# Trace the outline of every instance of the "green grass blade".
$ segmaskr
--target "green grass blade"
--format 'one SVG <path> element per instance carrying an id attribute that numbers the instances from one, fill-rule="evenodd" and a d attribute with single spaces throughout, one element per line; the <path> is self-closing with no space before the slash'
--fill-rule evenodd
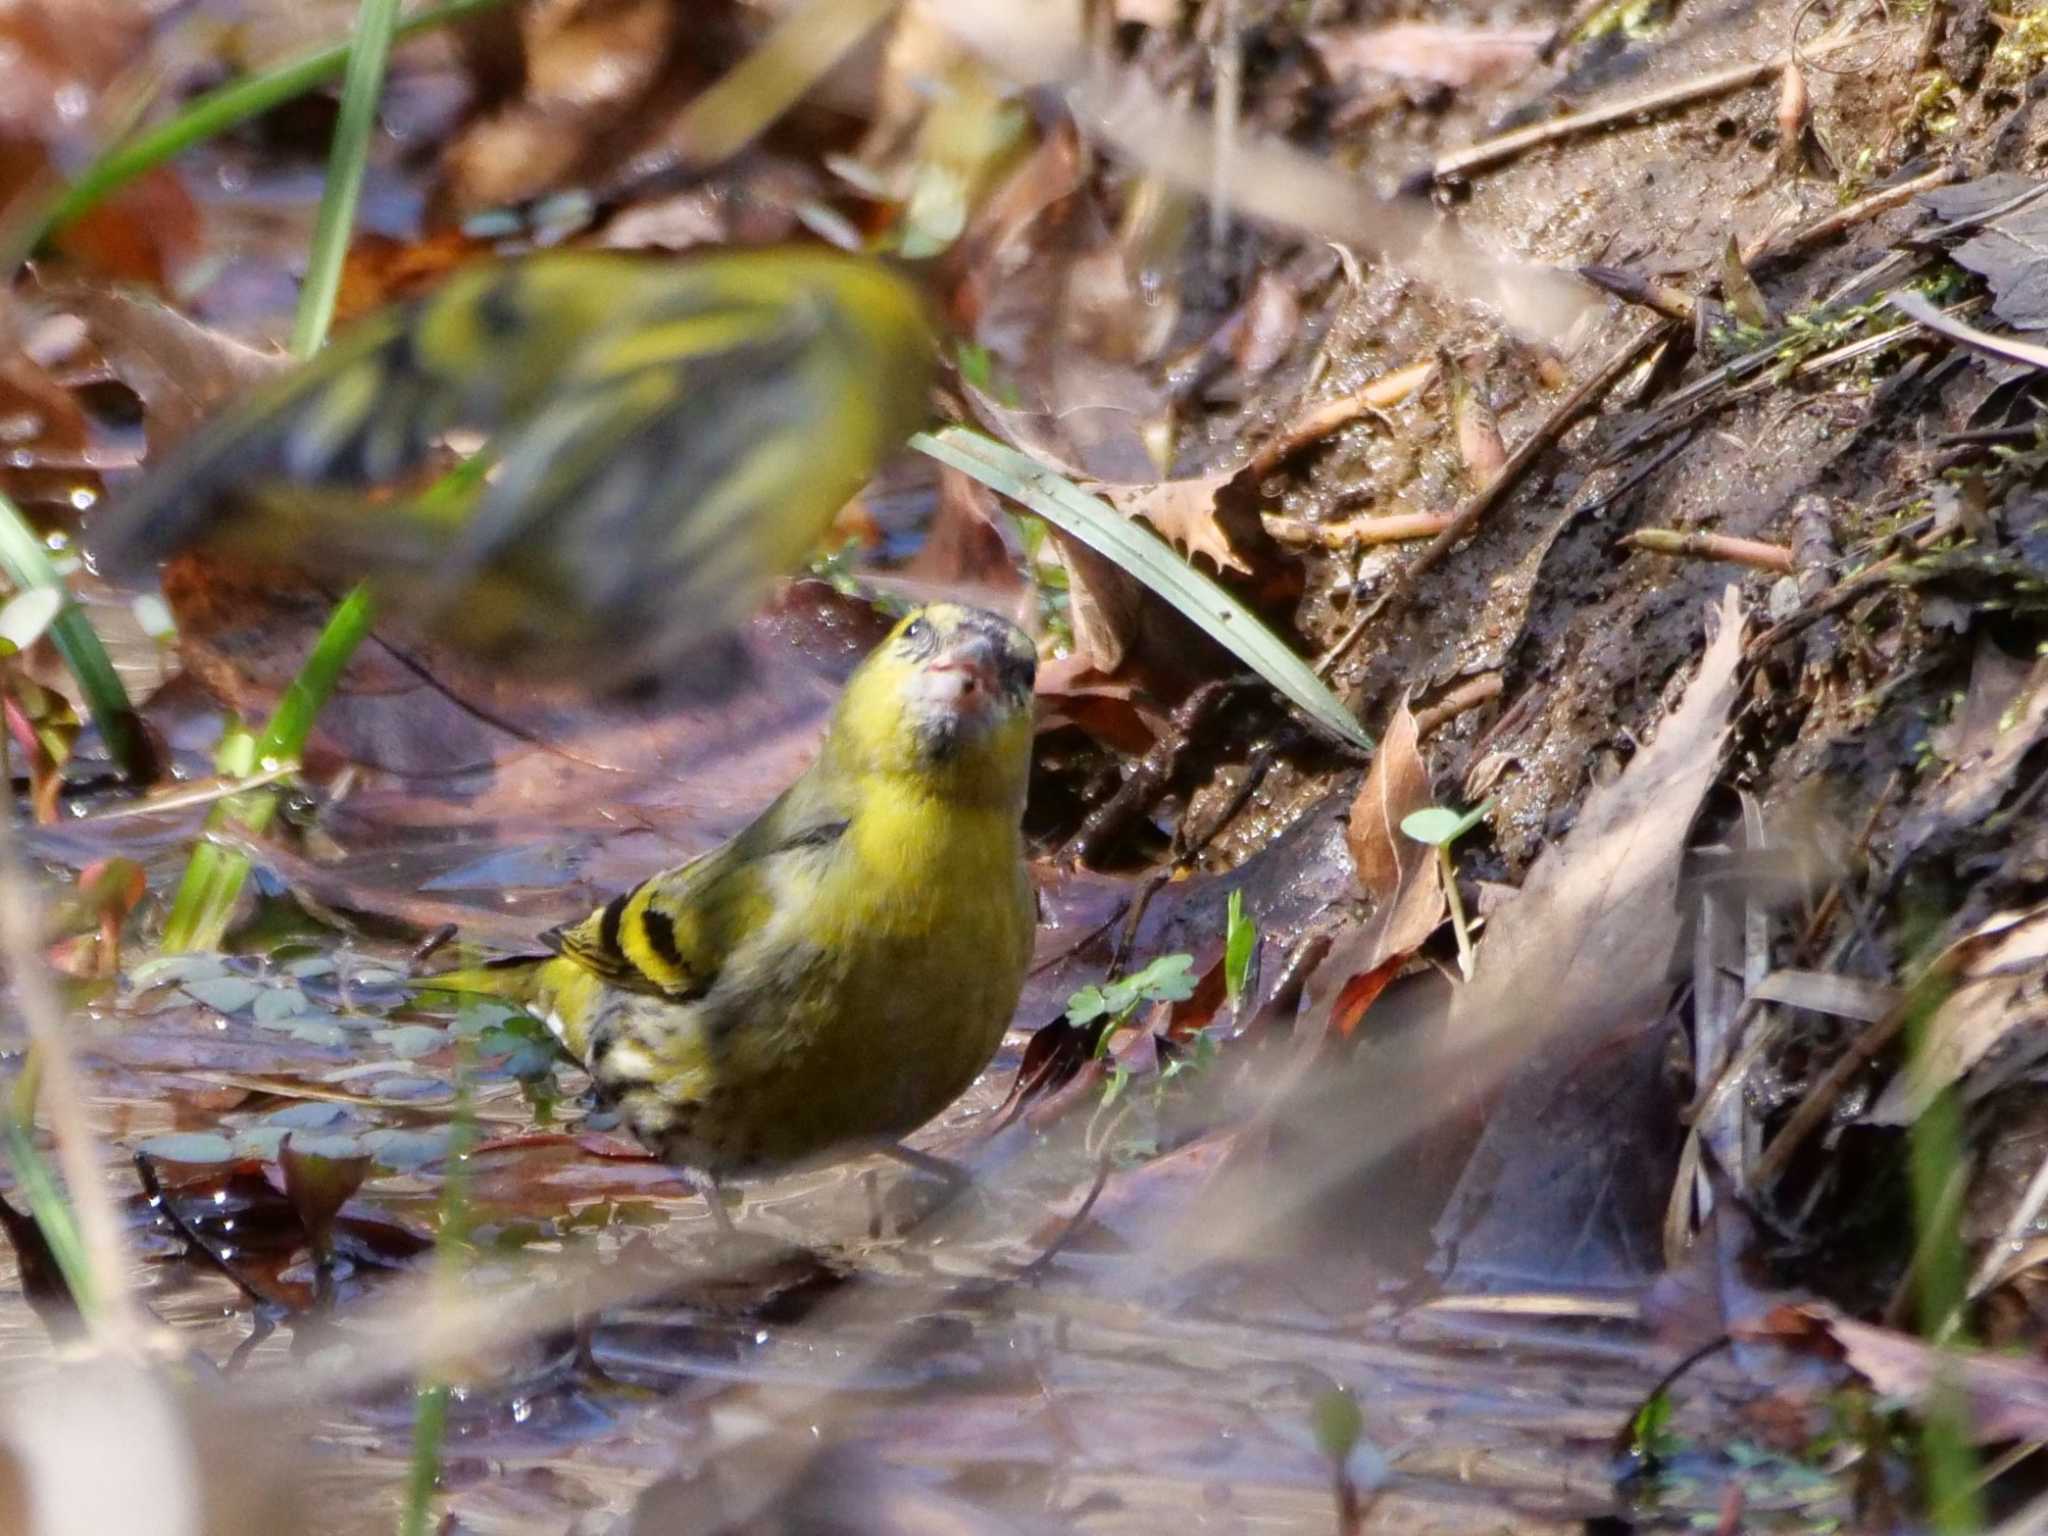
<path id="1" fill-rule="evenodd" d="M 262 771 L 301 756 L 312 726 L 374 620 L 374 603 L 366 587 L 358 586 L 338 604 L 297 675 L 285 691 L 260 738 L 240 746 L 231 740 L 216 766 L 224 773 L 239 775 Z M 168 954 L 218 948 L 250 870 L 246 856 L 211 842 L 202 842 L 193 848 L 165 925 L 161 948 Z M 261 788 L 220 801 L 207 818 L 209 831 L 232 824 L 260 834 L 267 827 L 276 807 L 275 791 Z"/>
<path id="2" fill-rule="evenodd" d="M 187 150 L 303 94 L 345 72 L 354 45 L 344 42 L 315 49 L 264 71 L 236 79 L 198 97 L 165 122 L 122 140 L 98 159 L 56 198 L 34 233 L 31 249 L 92 209 L 122 187 Z M 504 4 L 506 0 L 451 0 L 422 10 L 397 25 L 394 36 L 399 41 Z"/>
<path id="3" fill-rule="evenodd" d="M 14 1114 L 5 1114 L 5 1137 L 16 1181 L 82 1316 L 90 1318 L 98 1305 L 93 1273 L 73 1212 L 57 1180 L 33 1144 L 28 1130 Z"/>
<path id="4" fill-rule="evenodd" d="M 79 686 L 86 706 L 115 762 L 132 782 L 144 782 L 155 776 L 153 755 L 134 709 L 101 642 L 50 561 L 45 548 L 10 500 L 0 495 L 0 561 L 17 590 L 50 589 L 63 594 L 63 607 L 47 631 Z"/>
<path id="5" fill-rule="evenodd" d="M 1025 455 L 971 429 L 952 427 L 912 437 L 910 445 L 1015 501 L 1108 558 L 1158 594 L 1260 676 L 1311 719 L 1342 741 L 1370 751 L 1373 742 L 1355 718 L 1284 640 L 1154 534 Z"/>
<path id="6" fill-rule="evenodd" d="M 301 290 L 291 341 L 293 356 L 309 359 L 325 341 L 334 310 L 342 268 L 359 201 L 397 18 L 398 0 L 361 0 L 345 75 L 341 104 L 304 285 Z"/>

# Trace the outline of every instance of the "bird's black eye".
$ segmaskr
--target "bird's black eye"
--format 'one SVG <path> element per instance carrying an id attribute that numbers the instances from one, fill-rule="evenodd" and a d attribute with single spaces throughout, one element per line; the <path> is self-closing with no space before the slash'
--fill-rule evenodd
<path id="1" fill-rule="evenodd" d="M 920 617 L 912 620 L 904 629 L 902 639 L 910 654 L 917 656 L 929 655 L 936 649 L 938 637 L 934 628 L 927 619 Z"/>
<path id="2" fill-rule="evenodd" d="M 1004 686 L 1013 693 L 1021 697 L 1028 697 L 1034 690 L 1036 667 L 1036 651 L 1022 654 L 1014 651 L 1006 652 L 1000 664 L 1000 673 Z"/>

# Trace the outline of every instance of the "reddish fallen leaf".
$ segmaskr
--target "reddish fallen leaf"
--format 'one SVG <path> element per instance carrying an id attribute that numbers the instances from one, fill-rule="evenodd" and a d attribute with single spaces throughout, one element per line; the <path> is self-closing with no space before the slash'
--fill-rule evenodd
<path id="1" fill-rule="evenodd" d="M 993 492 L 951 467 L 938 468 L 935 511 L 922 544 L 899 574 L 908 584 L 908 594 L 919 602 L 940 596 L 974 604 L 1028 623 L 1036 608 L 1036 590 L 1024 572 L 1020 552 L 1014 547 Z M 877 577 L 878 584 L 901 587 L 899 583 Z"/>
<path id="2" fill-rule="evenodd" d="M 1366 972 L 1351 976 L 1343 985 L 1330 1008 L 1329 1026 L 1342 1039 L 1350 1039 L 1373 1004 L 1407 962 L 1408 954 L 1404 953 L 1389 958 Z"/>
<path id="3" fill-rule="evenodd" d="M 1403 819 L 1433 802 L 1429 773 L 1420 753 L 1417 723 L 1404 700 L 1395 710 L 1349 815 L 1346 837 L 1363 893 L 1373 902 L 1370 916 L 1363 922 L 1338 934 L 1306 985 L 1301 1035 L 1307 1050 L 1333 1029 L 1348 1037 L 1371 1004 L 1408 958 L 1442 923 L 1447 906 L 1434 849 L 1400 831 Z"/>
<path id="4" fill-rule="evenodd" d="M 1830 1349 L 1884 1396 L 1898 1398 L 1921 1412 L 1934 1405 L 1940 1393 L 1959 1392 L 1965 1408 L 1965 1431 L 1976 1444 L 2048 1439 L 2048 1364 L 2038 1359 L 1957 1348 L 1940 1348 L 1902 1332 L 1861 1322 L 1822 1303 L 1780 1307 L 1740 1331 L 1742 1335 L 1800 1347 Z"/>
<path id="5" fill-rule="evenodd" d="M 1378 27 L 1324 30 L 1310 39 L 1330 73 L 1339 76 L 1369 72 L 1452 87 L 1504 82 L 1527 72 L 1550 35 L 1547 29 L 1478 30 L 1422 23 L 1410 23 Z"/>
<path id="6" fill-rule="evenodd" d="M 1147 700 L 1136 683 L 1116 678 L 1077 653 L 1041 664 L 1038 682 L 1038 724 L 1043 731 L 1070 724 L 1121 752 L 1134 755 L 1145 753 L 1158 739 L 1168 720 L 1166 713 Z"/>
<path id="7" fill-rule="evenodd" d="M 205 255 L 205 228 L 202 215 L 183 179 L 170 169 L 158 168 L 119 188 L 57 234 L 52 243 L 70 259 L 104 277 L 164 291 L 175 287 L 180 276 Z"/>
<path id="8" fill-rule="evenodd" d="M 445 229 L 410 242 L 368 232 L 352 240 L 343 267 L 333 324 L 339 327 L 390 302 L 420 294 L 461 265 L 490 256 L 493 246 L 458 229 Z"/>

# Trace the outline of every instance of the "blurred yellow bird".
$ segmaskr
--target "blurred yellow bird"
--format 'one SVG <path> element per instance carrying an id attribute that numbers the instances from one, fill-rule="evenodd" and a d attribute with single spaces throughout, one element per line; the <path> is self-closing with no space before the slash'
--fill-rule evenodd
<path id="1" fill-rule="evenodd" d="M 814 764 L 748 827 L 723 846 L 615 897 L 582 921 L 544 935 L 556 957 L 515 964 L 511 982 L 489 988 L 518 997 L 543 1018 L 644 1146 L 699 1178 L 720 1226 L 729 1225 L 718 1182 L 876 1149 L 939 1173 L 946 1168 L 898 1143 L 957 1099 L 991 1060 L 1016 1007 L 1032 947 L 1036 908 L 1023 857 L 1021 822 L 1030 765 L 1036 651 L 1028 636 L 1003 619 L 976 609 L 939 603 L 906 617 L 850 677 Z M 478 972 L 439 981 L 467 991 Z"/>
<path id="2" fill-rule="evenodd" d="M 817 545 L 837 511 L 925 418 L 936 351 L 921 290 L 881 262 L 820 249 L 769 249 L 675 256 L 585 249 L 547 252 L 465 267 L 426 295 L 367 314 L 313 359 L 252 390 L 185 442 L 111 507 L 92 540 L 104 568 L 131 570 L 178 553 L 305 570 L 336 589 L 367 580 L 383 611 L 499 668 L 595 687 L 653 676 L 744 615 Z"/>

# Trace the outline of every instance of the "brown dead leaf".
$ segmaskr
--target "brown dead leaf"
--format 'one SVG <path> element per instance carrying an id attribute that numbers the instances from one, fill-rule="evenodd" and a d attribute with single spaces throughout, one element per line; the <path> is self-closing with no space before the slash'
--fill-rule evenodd
<path id="1" fill-rule="evenodd" d="M 458 266 L 487 256 L 493 247 L 457 228 L 435 232 L 419 240 L 401 240 L 369 232 L 353 238 L 346 256 L 337 296 L 334 324 L 338 327 L 393 301 L 417 295 L 446 277 Z"/>
<path id="2" fill-rule="evenodd" d="M 1531 868 L 1520 897 L 1491 918 L 1473 983 L 1460 991 L 1450 1029 L 1463 1043 L 1496 1036 L 1535 1006 L 1543 1011 L 1542 1028 L 1568 1027 L 1590 1039 L 1606 1028 L 1643 1018 L 1642 1005 L 1665 987 L 1666 965 L 1681 928 L 1677 902 L 1680 860 L 1693 818 L 1716 773 L 1741 650 L 1742 608 L 1732 587 L 1718 612 L 1720 627 L 1680 703 L 1614 783 L 1593 787 L 1567 839 L 1545 851 Z"/>
<path id="3" fill-rule="evenodd" d="M 1456 440 L 1470 485 L 1483 491 L 1499 475 L 1508 457 L 1496 415 L 1484 392 L 1485 375 L 1482 361 L 1476 357 L 1457 362 L 1446 359 L 1443 370 L 1449 382 Z"/>
<path id="4" fill-rule="evenodd" d="M 144 430 L 152 457 L 158 456 L 198 426 L 220 402 L 290 366 L 285 355 L 252 347 L 220 331 L 193 322 L 173 308 L 137 290 L 108 288 L 80 283 L 44 288 L 42 298 L 50 312 L 77 316 L 112 370 L 145 404 Z"/>
<path id="5" fill-rule="evenodd" d="M 1349 814 L 1346 841 L 1372 909 L 1367 920 L 1337 935 L 1324 959 L 1308 979 L 1304 991 L 1308 1021 L 1332 1020 L 1343 1034 L 1386 985 L 1401 962 L 1426 940 L 1444 919 L 1447 904 L 1434 848 L 1405 835 L 1399 827 L 1405 817 L 1433 803 L 1430 775 L 1419 751 L 1419 729 L 1405 699 L 1396 708 Z M 1305 1029 L 1304 1040 L 1316 1038 L 1329 1027 Z M 1354 985 L 1361 978 L 1370 978 L 1365 989 Z"/>
<path id="6" fill-rule="evenodd" d="M 1265 1175 L 1253 1187 L 1226 1179 L 1176 1232 L 1180 1258 L 1190 1263 L 1249 1250 L 1336 1189 L 1351 1187 L 1416 1138 L 1492 1106 L 1486 1141 L 1500 1141 L 1519 1126 L 1531 1137 L 1520 1148 L 1479 1147 L 1452 1204 L 1464 1242 L 1486 1237 L 1487 1259 L 1499 1270 L 1515 1266 L 1515 1235 L 1540 1252 L 1533 1266 L 1555 1284 L 1563 1245 L 1576 1249 L 1586 1232 L 1559 1233 L 1556 1218 L 1592 1222 L 1585 1196 L 1607 1199 L 1597 1181 L 1603 1174 L 1646 1186 L 1647 1249 L 1656 1258 L 1655 1230 L 1670 1177 L 1655 1166 L 1615 1166 L 1615 1158 L 1649 1164 L 1639 1140 L 1616 1135 L 1608 1119 L 1623 1097 L 1561 1123 L 1546 1110 L 1603 1043 L 1623 1039 L 1614 1063 L 1629 1074 L 1623 1090 L 1663 1075 L 1645 1026 L 1660 1016 L 1680 920 L 1677 902 L 1681 857 L 1700 803 L 1715 778 L 1742 650 L 1740 601 L 1733 587 L 1715 614 L 1720 626 L 1679 705 L 1615 781 L 1592 789 L 1567 839 L 1539 856 L 1517 898 L 1494 912 L 1478 949 L 1476 974 L 1437 1012 L 1420 999 L 1401 1048 L 1375 1051 L 1326 1085 L 1344 1112 L 1299 1121 L 1284 1182 Z M 1527 1196 L 1554 1187 L 1569 1199 L 1545 1221 L 1531 1217 Z"/>
<path id="7" fill-rule="evenodd" d="M 1038 725 L 1041 732 L 1070 724 L 1118 751 L 1140 756 L 1152 747 L 1167 727 L 1167 714 L 1147 704 L 1136 684 L 1101 671 L 1078 648 L 1076 654 L 1042 663 L 1038 675 Z"/>
<path id="8" fill-rule="evenodd" d="M 1446 1020 L 1444 1041 L 1490 1083 L 1510 1081 L 1438 1228 L 1441 1239 L 1455 1243 L 1468 1280 L 1542 1272 L 1566 1243 L 1586 1280 L 1628 1278 L 1662 1264 L 1655 1234 L 1671 1179 L 1657 1157 L 1669 1120 L 1646 1100 L 1663 1081 L 1651 1025 L 1662 1016 L 1669 987 L 1668 968 L 1682 928 L 1678 899 L 1682 854 L 1700 803 L 1716 777 L 1742 649 L 1742 608 L 1732 586 L 1718 611 L 1719 629 L 1678 706 L 1615 781 L 1592 788 L 1567 839 L 1540 854 L 1516 899 L 1490 917 L 1473 980 L 1457 991 Z"/>
<path id="9" fill-rule="evenodd" d="M 2003 801 L 2023 760 L 2048 729 L 2048 659 L 2036 661 L 2015 688 L 2010 664 L 1987 641 L 1975 658 L 1968 695 L 1948 741 L 1956 766 L 1931 799 L 1905 822 L 1898 839 L 1900 863 L 1929 842 L 1949 831 L 1977 824 Z"/>
<path id="10" fill-rule="evenodd" d="M 158 167 L 120 188 L 55 234 L 52 243 L 67 256 L 104 277 L 167 289 L 195 262 L 206 256 L 204 220 L 184 181 L 172 170 Z"/>
<path id="11" fill-rule="evenodd" d="M 1822 1303 L 1776 1309 L 1762 1324 L 1759 1336 L 1798 1343 L 1800 1323 L 1819 1331 L 1839 1348 L 1848 1365 L 1868 1380 L 1881 1396 L 1898 1398 L 1921 1411 L 1932 1405 L 1938 1393 L 1960 1391 L 1966 1403 L 1964 1418 L 1974 1444 L 2048 1439 L 2048 1367 L 2039 1360 L 1967 1349 L 1939 1347 L 1894 1330 L 1860 1322 Z"/>
<path id="12" fill-rule="evenodd" d="M 1976 1099 L 2040 1058 L 2048 1043 L 2037 1037 L 2048 1010 L 2048 906 L 1996 915 L 1952 946 L 1935 963 L 1938 968 L 1953 968 L 1954 986 L 1927 1023 L 1921 1048 L 1895 1077 L 1864 1118 L 1874 1124 L 1901 1125 L 1915 1122 L 1944 1088 L 1968 1078 L 1967 1095 Z M 1999 1054 L 1995 1067 L 1979 1069 L 1996 1050 Z"/>
<path id="13" fill-rule="evenodd" d="M 629 143 L 636 144 L 648 128 L 647 100 L 673 62 L 683 14 L 664 0 L 543 0 L 519 12 L 522 92 L 469 124 L 444 150 L 439 198 L 443 211 L 457 214 L 522 202 L 574 179 L 601 140 L 614 139 L 623 123 L 635 126 Z M 687 52 L 702 52 L 712 68 L 724 50 L 695 35 Z M 703 17 L 691 17 L 701 32 Z"/>
<path id="14" fill-rule="evenodd" d="M 1237 553 L 1217 518 L 1217 497 L 1237 478 L 1234 472 L 1146 485 L 1099 485 L 1090 487 L 1124 515 L 1143 519 L 1166 539 L 1192 556 L 1205 556 L 1219 572 L 1227 570 L 1250 575 L 1252 567 Z"/>
<path id="15" fill-rule="evenodd" d="M 1375 27 L 1325 30 L 1310 37 L 1327 70 L 1338 76 L 1370 72 L 1457 88 L 1512 80 L 1531 68 L 1550 33 L 1544 29 L 1479 30 L 1419 23 Z"/>
<path id="16" fill-rule="evenodd" d="M 1231 341 L 1232 357 L 1240 373 L 1248 380 L 1259 379 L 1285 359 L 1301 326 L 1301 302 L 1289 280 L 1271 269 L 1260 272 L 1238 315 Z"/>
<path id="17" fill-rule="evenodd" d="M 1391 904 L 1415 880 L 1418 869 L 1432 862 L 1431 847 L 1401 832 L 1401 821 L 1432 803 L 1431 779 L 1419 751 L 1419 727 L 1405 699 L 1397 705 L 1349 815 L 1346 842 L 1358 870 L 1361 887 L 1376 907 Z"/>

